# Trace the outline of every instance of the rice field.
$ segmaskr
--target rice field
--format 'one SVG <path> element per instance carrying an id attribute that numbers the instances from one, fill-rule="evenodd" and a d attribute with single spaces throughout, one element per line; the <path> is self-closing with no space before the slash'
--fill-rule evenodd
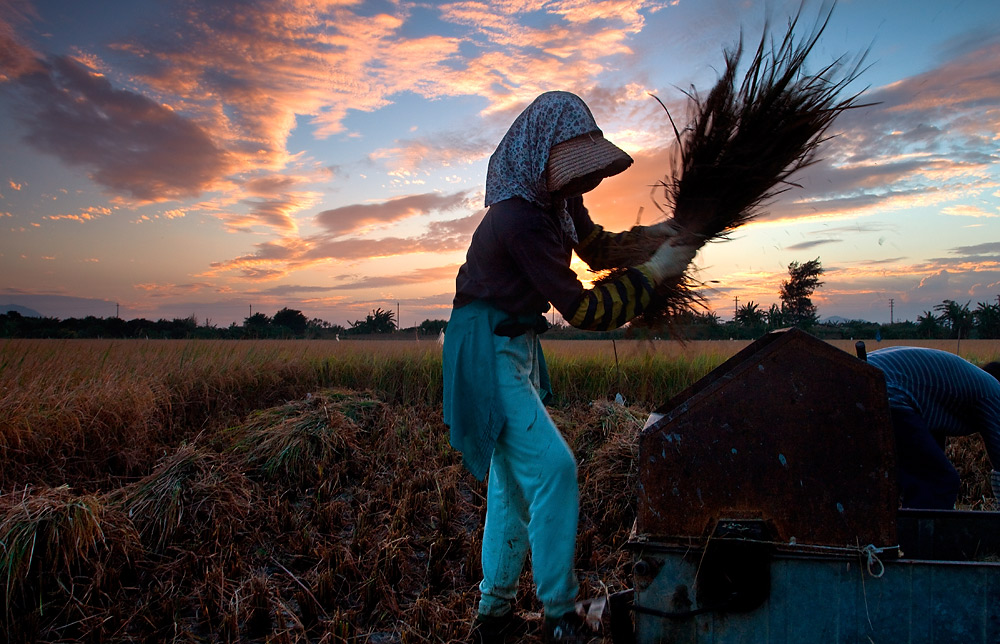
<path id="1" fill-rule="evenodd" d="M 434 341 L 307 341 L 9 340 L 0 345 L 0 570 L 5 598 L 0 626 L 10 642 L 459 642 L 465 639 L 475 603 L 485 486 L 465 473 L 441 420 L 441 347 Z M 634 520 L 636 436 L 649 412 L 748 344 L 743 342 L 608 341 L 543 341 L 557 397 L 551 413 L 578 455 L 582 503 L 577 558 L 583 597 L 628 587 L 629 558 L 622 548 Z M 953 441 L 948 448 L 963 477 L 963 505 L 991 509 L 984 453 L 977 439 Z M 981 364 L 1000 355 L 998 340 L 923 343 L 954 351 Z M 541 619 L 526 575 L 517 609 L 531 620 Z M 854 342 L 834 343 L 853 354 Z M 626 404 L 610 403 L 620 393 Z"/>

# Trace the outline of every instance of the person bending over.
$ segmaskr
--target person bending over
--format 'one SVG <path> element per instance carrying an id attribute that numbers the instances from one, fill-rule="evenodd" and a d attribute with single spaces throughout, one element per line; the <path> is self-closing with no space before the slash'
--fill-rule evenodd
<path id="1" fill-rule="evenodd" d="M 995 469 L 1000 461 L 1000 369 L 1000 363 L 989 363 L 982 369 L 954 354 L 934 349 L 906 346 L 895 346 L 868 353 L 867 361 L 881 370 L 885 376 L 896 445 L 897 465 L 902 506 L 913 508 L 954 509 L 960 485 L 959 475 L 945 454 L 944 437 L 981 433 L 992 466 L 991 485 L 995 497 L 1000 499 L 1000 474 Z"/>

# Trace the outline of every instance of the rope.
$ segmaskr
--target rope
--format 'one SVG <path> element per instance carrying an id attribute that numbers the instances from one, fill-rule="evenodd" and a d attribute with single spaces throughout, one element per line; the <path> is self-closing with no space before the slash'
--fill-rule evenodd
<path id="1" fill-rule="evenodd" d="M 884 565 L 878 556 L 884 552 L 885 548 L 876 548 L 873 544 L 869 544 L 862 549 L 862 553 L 866 558 L 866 565 L 869 575 L 875 578 L 881 578 L 885 571 Z M 873 570 L 878 570 L 877 575 Z"/>

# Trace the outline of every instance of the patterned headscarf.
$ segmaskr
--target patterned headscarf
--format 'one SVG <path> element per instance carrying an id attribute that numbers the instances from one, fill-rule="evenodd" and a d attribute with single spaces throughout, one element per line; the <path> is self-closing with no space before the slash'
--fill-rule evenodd
<path id="1" fill-rule="evenodd" d="M 576 242 L 577 236 L 572 220 L 566 211 L 564 203 L 552 204 L 547 185 L 546 168 L 551 148 L 555 145 L 581 135 L 600 131 L 590 110 L 583 100 L 570 92 L 552 91 L 541 94 L 517 117 L 490 158 L 487 175 L 485 205 L 487 207 L 511 197 L 518 196 L 546 210 L 555 205 L 564 231 Z"/>

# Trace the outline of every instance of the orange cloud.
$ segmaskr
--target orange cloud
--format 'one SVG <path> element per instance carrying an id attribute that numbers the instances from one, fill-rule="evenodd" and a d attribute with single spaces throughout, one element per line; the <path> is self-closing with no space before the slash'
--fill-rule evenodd
<path id="1" fill-rule="evenodd" d="M 435 211 L 446 211 L 467 205 L 467 195 L 464 191 L 448 195 L 442 195 L 431 193 L 405 196 L 378 203 L 356 204 L 324 211 L 316 215 L 316 222 L 334 236 L 344 235 L 374 224 L 384 224 Z"/>
<path id="2" fill-rule="evenodd" d="M 43 71 L 43 67 L 36 52 L 23 42 L 18 36 L 19 28 L 33 21 L 38 19 L 38 14 L 32 5 L 26 2 L 18 2 L 16 0 L 3 3 L 4 12 L 0 17 L 0 49 L 3 53 L 0 63 L 0 83 L 14 81 L 26 75 Z"/>
<path id="3" fill-rule="evenodd" d="M 641 2 L 527 4 L 523 3 L 454 3 L 437 6 L 442 21 L 464 28 L 451 36 L 404 37 L 403 29 L 411 18 L 407 6 L 396 7 L 394 14 L 359 15 L 350 7 L 338 4 L 277 2 L 222 10 L 193 6 L 182 29 L 189 33 L 182 45 L 154 39 L 119 43 L 116 48 L 154 62 L 140 78 L 160 93 L 179 97 L 176 107 L 198 117 L 244 166 L 279 169 L 289 160 L 284 146 L 299 114 L 310 115 L 320 137 L 343 131 L 348 110 L 372 111 L 388 105 L 394 95 L 409 91 L 427 97 L 474 95 L 486 97 L 489 111 L 528 101 L 559 78 L 587 79 L 605 69 L 597 60 L 628 51 L 623 38 L 642 28 Z M 548 15 L 537 28 L 524 25 L 525 14 Z"/>
<path id="4" fill-rule="evenodd" d="M 71 220 L 81 222 L 94 220 L 112 214 L 112 209 L 105 207 L 88 207 L 75 214 L 50 215 L 43 218 L 54 221 L 63 220 Z"/>
<path id="5" fill-rule="evenodd" d="M 303 239 L 288 237 L 257 244 L 255 252 L 228 260 L 212 263 L 203 276 L 215 276 L 232 272 L 252 281 L 268 281 L 289 275 L 294 271 L 332 262 L 354 261 L 421 253 L 435 253 L 458 252 L 466 250 L 473 232 L 486 211 L 482 210 L 467 217 L 454 220 L 430 222 L 424 234 L 411 238 L 389 237 L 374 239 L 339 239 L 329 234 L 319 235 Z"/>
<path id="6" fill-rule="evenodd" d="M 248 293 L 272 296 L 287 296 L 299 294 L 318 294 L 333 291 L 380 288 L 429 283 L 442 280 L 453 280 L 457 274 L 459 265 L 455 264 L 419 269 L 409 273 L 362 277 L 350 275 L 340 276 L 333 278 L 338 283 L 327 286 L 287 285 L 280 285 L 257 291 L 248 291 Z"/>
<path id="7" fill-rule="evenodd" d="M 130 201 L 152 202 L 193 197 L 208 192 L 223 194 L 209 210 L 235 231 L 263 225 L 284 234 L 296 230 L 295 215 L 314 202 L 315 194 L 293 192 L 299 178 L 283 176 L 298 159 L 286 146 L 299 115 L 309 116 L 318 138 L 345 131 L 344 120 L 351 110 L 372 111 L 388 105 L 395 96 L 408 91 L 426 97 L 473 95 L 485 98 L 483 116 L 503 118 L 522 107 L 538 93 L 571 78 L 583 87 L 594 84 L 587 80 L 605 70 L 602 59 L 627 52 L 625 38 L 643 27 L 644 2 L 457 3 L 434 6 L 440 20 L 451 25 L 448 35 L 405 36 L 413 11 L 406 5 L 388 5 L 384 14 L 362 15 L 360 2 L 287 1 L 236 6 L 194 4 L 162 33 L 182 34 L 184 38 L 148 36 L 115 42 L 111 48 L 119 54 L 130 54 L 138 72 L 128 79 L 128 68 L 110 68 L 107 59 L 83 50 L 74 57 L 44 57 L 19 44 L 9 23 L 0 23 L 0 36 L 12 55 L 1 64 L 3 76 L 23 82 L 20 92 L 31 105 L 25 111 L 31 144 L 71 164 L 87 167 L 94 181 Z M 486 156 L 496 141 L 445 135 L 441 141 L 415 140 L 373 153 L 371 159 L 392 161 L 396 175 L 413 177 L 422 168 L 470 162 Z M 115 88 L 122 80 L 144 92 Z"/>
<path id="8" fill-rule="evenodd" d="M 395 147 L 376 150 L 368 157 L 374 161 L 386 160 L 394 162 L 396 171 L 414 174 L 429 166 L 447 166 L 470 163 L 490 155 L 498 142 L 480 137 L 456 134 L 443 134 L 432 137 L 424 137 L 401 141 Z"/>
<path id="9" fill-rule="evenodd" d="M 242 230 L 254 225 L 263 225 L 282 232 L 295 231 L 298 227 L 294 215 L 315 205 L 319 201 L 321 194 L 313 192 L 297 192 L 282 195 L 272 199 L 251 199 L 243 200 L 243 204 L 251 209 L 242 215 L 236 214 L 230 214 L 224 218 L 228 226 L 233 229 Z"/>
<path id="10" fill-rule="evenodd" d="M 987 211 L 982 208 L 969 204 L 963 204 L 959 205 L 946 207 L 941 210 L 942 214 L 953 216 L 960 216 L 980 218 L 991 218 L 999 216 L 997 212 L 991 212 Z"/>
<path id="11" fill-rule="evenodd" d="M 249 193 L 255 196 L 273 196 L 287 191 L 300 181 L 297 177 L 282 175 L 268 175 L 270 176 L 260 177 L 247 181 L 244 185 L 244 189 Z"/>

